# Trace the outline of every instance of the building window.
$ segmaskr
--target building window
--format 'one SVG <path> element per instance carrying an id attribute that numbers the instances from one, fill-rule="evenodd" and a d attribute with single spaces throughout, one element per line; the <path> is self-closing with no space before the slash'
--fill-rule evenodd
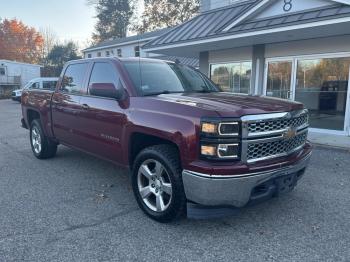
<path id="1" fill-rule="evenodd" d="M 98 52 L 97 55 L 97 57 L 101 57 L 101 52 Z"/>
<path id="2" fill-rule="evenodd" d="M 134 47 L 135 57 L 140 57 L 140 46 L 136 46 Z"/>
<path id="3" fill-rule="evenodd" d="M 249 94 L 251 89 L 252 62 L 235 62 L 237 63 L 212 64 L 210 70 L 211 80 L 219 86 L 224 91 L 229 92 Z"/>
<path id="4" fill-rule="evenodd" d="M 117 55 L 118 57 L 122 57 L 122 49 L 117 49 Z"/>
<path id="5" fill-rule="evenodd" d="M 347 103 L 349 79 L 350 58 L 327 58 L 325 59 L 298 59 L 297 64 L 295 94 L 295 100 L 303 103 L 310 113 L 310 126 L 314 128 L 344 131 L 345 129 L 345 120 Z"/>
<path id="6" fill-rule="evenodd" d="M 108 57 L 110 56 L 110 51 L 106 51 L 105 53 L 107 58 Z"/>
<path id="7" fill-rule="evenodd" d="M 0 75 L 5 75 L 6 73 L 6 71 L 4 67 L 0 67 Z"/>
<path id="8" fill-rule="evenodd" d="M 87 57 L 89 58 L 92 58 L 92 55 L 90 54 L 89 53 Z"/>
<path id="9" fill-rule="evenodd" d="M 350 58 L 343 57 L 333 58 L 301 58 L 288 59 L 281 61 L 272 61 L 268 62 L 266 87 L 266 95 L 269 96 L 293 100 L 303 103 L 309 111 L 310 115 L 309 123 L 312 128 L 331 130 L 344 131 L 346 123 L 346 111 L 348 100 L 349 73 L 350 65 Z"/>
<path id="10" fill-rule="evenodd" d="M 268 62 L 268 71 L 266 91 L 267 96 L 275 97 L 285 99 L 291 99 L 291 90 L 292 68 L 292 61 L 279 61 L 275 62 Z"/>

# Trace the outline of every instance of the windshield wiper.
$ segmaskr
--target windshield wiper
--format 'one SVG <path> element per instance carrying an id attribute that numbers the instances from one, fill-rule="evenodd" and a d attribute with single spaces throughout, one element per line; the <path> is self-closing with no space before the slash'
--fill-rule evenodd
<path id="1" fill-rule="evenodd" d="M 145 96 L 156 96 L 164 94 L 171 94 L 180 93 L 184 93 L 184 91 L 173 91 L 173 92 L 166 90 L 159 92 L 144 94 L 142 95 Z"/>

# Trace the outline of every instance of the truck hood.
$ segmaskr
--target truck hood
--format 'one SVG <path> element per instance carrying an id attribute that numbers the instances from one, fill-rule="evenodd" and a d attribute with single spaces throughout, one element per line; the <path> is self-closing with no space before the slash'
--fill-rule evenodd
<path id="1" fill-rule="evenodd" d="M 293 102 L 286 100 L 261 96 L 243 95 L 224 92 L 220 92 L 216 93 L 195 93 L 173 94 L 166 94 L 157 96 L 155 99 L 181 104 L 204 109 L 205 110 L 212 110 L 217 112 L 221 117 L 240 117 L 244 115 L 285 112 L 303 109 L 303 105 L 301 103 Z"/>

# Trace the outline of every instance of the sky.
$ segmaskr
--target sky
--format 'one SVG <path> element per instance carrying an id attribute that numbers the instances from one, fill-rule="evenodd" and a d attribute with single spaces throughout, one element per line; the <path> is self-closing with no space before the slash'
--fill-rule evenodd
<path id="1" fill-rule="evenodd" d="M 78 43 L 81 48 L 86 47 L 87 43 L 93 32 L 95 23 L 96 23 L 94 7 L 86 5 L 86 0 L 0 0 L 0 18 L 16 18 L 20 20 L 26 25 L 34 27 L 38 30 L 41 28 L 48 28 L 55 33 L 60 41 L 72 40 Z"/>

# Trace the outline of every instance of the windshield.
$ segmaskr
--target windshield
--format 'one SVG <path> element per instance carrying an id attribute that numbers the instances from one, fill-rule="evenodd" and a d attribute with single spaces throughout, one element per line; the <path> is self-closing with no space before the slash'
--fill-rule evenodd
<path id="1" fill-rule="evenodd" d="M 29 82 L 22 88 L 24 89 L 28 89 L 34 82 Z"/>
<path id="2" fill-rule="evenodd" d="M 220 91 L 218 87 L 198 71 L 187 66 L 170 63 L 150 62 L 146 61 L 134 62 L 124 62 L 124 65 L 134 85 L 138 90 L 141 95 L 146 96 L 162 94 L 181 93 L 197 93 L 218 92 Z"/>

